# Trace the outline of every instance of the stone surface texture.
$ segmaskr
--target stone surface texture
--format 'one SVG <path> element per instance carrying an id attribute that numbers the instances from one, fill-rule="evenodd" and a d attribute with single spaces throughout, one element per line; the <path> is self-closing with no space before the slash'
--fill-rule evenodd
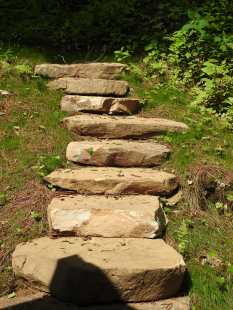
<path id="1" fill-rule="evenodd" d="M 94 79 L 80 78 L 60 78 L 50 82 L 46 86 L 51 90 L 63 90 L 69 94 L 87 95 L 114 96 L 122 96 L 126 95 L 129 86 L 127 82 L 124 81 L 112 80 Z"/>
<path id="2" fill-rule="evenodd" d="M 72 77 L 79 78 L 86 78 L 103 79 L 114 80 L 116 74 L 122 74 L 127 65 L 122 64 L 118 63 L 92 63 L 88 64 L 76 64 L 70 65 L 62 64 L 64 65 L 56 64 L 45 64 L 37 65 L 35 69 L 35 74 L 43 75 L 52 78 Z"/>
<path id="3" fill-rule="evenodd" d="M 79 193 L 92 194 L 118 195 L 122 194 L 131 195 L 137 194 L 166 196 L 170 195 L 178 186 L 178 181 L 175 175 L 164 172 L 151 169 L 133 168 L 128 168 L 120 170 L 117 168 L 103 168 L 93 169 L 89 167 L 87 168 L 82 168 L 73 170 L 71 169 L 61 169 L 53 172 L 44 178 L 47 182 L 64 189 L 75 190 Z"/>
<path id="4" fill-rule="evenodd" d="M 185 270 L 185 265 L 182 256 L 162 240 L 158 239 L 153 240 L 147 239 L 119 238 L 93 238 L 85 242 L 80 238 L 59 238 L 54 240 L 44 237 L 22 244 L 17 245 L 12 257 L 12 264 L 15 275 L 30 281 L 36 287 L 44 291 L 49 292 L 54 296 L 60 299 L 80 304 L 84 304 L 100 302 L 108 302 L 116 300 L 120 300 L 126 302 L 139 302 L 154 301 L 171 297 L 177 293 L 182 282 Z"/>
<path id="5" fill-rule="evenodd" d="M 142 104 L 139 101 L 143 100 L 145 103 L 146 99 L 134 98 L 121 98 L 101 97 L 87 96 L 71 95 L 67 95 L 62 98 L 60 105 L 61 110 L 71 112 L 102 112 L 110 114 L 132 114 L 138 112 Z"/>
<path id="6" fill-rule="evenodd" d="M 113 141 L 102 141 L 88 142 L 84 141 L 80 142 L 73 142 L 69 143 L 66 152 L 66 156 L 68 160 L 84 164 L 97 166 L 120 167 L 151 167 L 156 166 L 162 164 L 160 163 L 169 157 L 170 151 L 167 146 L 157 144 L 152 142 L 150 143 L 130 142 L 123 140 L 115 140 Z M 90 155 L 90 149 L 93 149 L 93 151 Z"/>
<path id="7" fill-rule="evenodd" d="M 12 309 L 13 310 L 68 310 L 107 310 L 164 310 L 168 309 L 173 310 L 191 310 L 191 305 L 190 298 L 188 297 L 173 298 L 159 301 L 151 303 L 131 303 L 125 304 L 119 303 L 99 305 L 93 305 L 89 306 L 81 307 L 72 303 L 63 302 L 48 294 L 42 293 L 44 292 L 40 292 L 33 295 L 29 295 L 24 297 L 16 297 L 12 299 L 8 299 L 7 297 L 0 297 L 0 310 Z"/>
<path id="8" fill-rule="evenodd" d="M 114 139 L 123 138 L 141 139 L 152 138 L 165 133 L 169 131 L 184 132 L 188 131 L 189 129 L 187 125 L 183 123 L 173 121 L 164 119 L 152 118 L 145 118 L 133 116 L 124 117 L 118 116 L 110 117 L 112 116 L 88 115 L 77 115 L 64 118 L 63 121 L 66 127 L 70 130 L 77 133 L 82 136 L 90 136 L 106 138 L 110 138 Z"/>
<path id="9" fill-rule="evenodd" d="M 121 198 L 107 197 L 102 195 L 98 196 L 85 196 L 79 195 L 74 197 L 54 198 L 48 208 L 48 217 L 50 229 L 53 235 L 67 235 L 104 237 L 147 238 L 154 238 L 160 235 L 165 228 L 166 222 L 162 208 L 158 197 L 152 196 L 126 196 Z"/>

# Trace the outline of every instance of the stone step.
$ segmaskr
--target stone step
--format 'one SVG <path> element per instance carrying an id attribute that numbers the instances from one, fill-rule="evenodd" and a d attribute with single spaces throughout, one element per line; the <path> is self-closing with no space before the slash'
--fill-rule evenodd
<path id="1" fill-rule="evenodd" d="M 174 121 L 164 119 L 152 118 L 145 118 L 133 116 L 124 117 L 120 116 L 116 116 L 112 117 L 108 116 L 92 115 L 77 115 L 64 118 L 63 121 L 66 127 L 70 130 L 77 133 L 82 136 L 90 136 L 115 139 L 122 138 L 142 139 L 151 138 L 155 137 L 159 135 L 164 134 L 170 131 L 185 132 L 189 130 L 188 126 L 186 124 Z"/>
<path id="2" fill-rule="evenodd" d="M 47 87 L 51 90 L 63 90 L 69 94 L 87 95 L 114 96 L 122 96 L 126 95 L 129 87 L 128 83 L 124 81 L 112 80 L 97 79 L 79 78 L 61 78 L 47 83 Z"/>
<path id="3" fill-rule="evenodd" d="M 131 142 L 123 140 L 116 140 L 112 141 L 95 141 L 89 142 L 85 141 L 79 142 L 73 142 L 69 143 L 67 148 L 66 155 L 67 159 L 71 161 L 89 165 L 93 166 L 124 167 L 151 167 L 156 166 L 162 164 L 160 163 L 169 157 L 170 151 L 167 146 L 154 143 L 153 142 L 149 143 Z"/>
<path id="4" fill-rule="evenodd" d="M 139 98 L 133 99 L 135 98 L 121 98 L 101 97 L 87 96 L 71 95 L 67 95 L 62 98 L 60 106 L 61 106 L 61 110 L 71 112 L 87 112 L 115 114 L 132 114 L 138 112 L 142 105 L 140 101 L 146 102 L 147 100 Z"/>
<path id="5" fill-rule="evenodd" d="M 118 63 L 91 63 L 89 64 L 74 64 L 70 65 L 62 64 L 64 65 L 56 64 L 45 64 L 37 65 L 35 69 L 35 74 L 37 74 L 50 77 L 51 78 L 73 77 L 78 78 L 86 78 L 103 79 L 114 80 L 116 74 L 122 74 L 127 65 L 122 64 Z"/>
<path id="6" fill-rule="evenodd" d="M 36 287 L 44 291 L 49 292 L 54 296 L 60 299 L 80 304 L 84 304 L 100 302 L 108 302 L 118 300 L 126 302 L 148 302 L 172 297 L 178 292 L 185 272 L 185 265 L 182 256 L 162 240 L 158 239 L 153 240 L 147 239 L 121 238 L 93 238 L 87 241 L 75 237 L 52 239 L 45 237 L 17 245 L 12 257 L 12 264 L 14 273 L 18 278 L 21 277 L 29 281 Z"/>
<path id="7" fill-rule="evenodd" d="M 120 170 L 117 168 L 103 168 L 93 169 L 89 167 L 87 168 L 81 168 L 73 170 L 71 169 L 60 169 L 53 172 L 44 178 L 48 182 L 63 189 L 70 190 L 75 190 L 79 193 L 92 194 L 119 195 L 123 194 L 130 195 L 139 194 L 148 195 L 169 196 L 178 186 L 178 181 L 175 175 L 167 173 L 163 171 L 157 171 L 152 169 L 132 168 L 127 168 Z"/>
<path id="8" fill-rule="evenodd" d="M 17 297 L 10 299 L 6 297 L 0 297 L 0 310 L 12 309 L 13 310 L 44 310 L 84 310 L 164 310 L 168 309 L 173 310 L 191 310 L 191 305 L 190 298 L 186 297 L 172 298 L 151 303 L 130 303 L 126 304 L 120 303 L 112 303 L 99 305 L 79 306 L 72 303 L 68 303 L 60 300 L 44 292 L 40 292 L 32 295 L 27 294 L 27 296 Z"/>
<path id="9" fill-rule="evenodd" d="M 50 232 L 54 235 L 75 236 L 113 237 L 134 238 L 154 238 L 160 235 L 165 228 L 166 222 L 162 208 L 158 197 L 150 196 L 127 196 L 120 198 L 108 197 L 100 195 L 98 196 L 85 196 L 79 195 L 68 197 L 54 198 L 48 208 L 48 219 L 50 228 Z"/>

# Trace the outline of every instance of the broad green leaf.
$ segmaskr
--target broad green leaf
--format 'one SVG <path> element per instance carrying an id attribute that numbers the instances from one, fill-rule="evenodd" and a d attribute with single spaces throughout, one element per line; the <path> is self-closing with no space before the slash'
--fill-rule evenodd
<path id="1" fill-rule="evenodd" d="M 20 128 L 20 126 L 13 126 L 14 129 L 19 130 Z"/>
<path id="2" fill-rule="evenodd" d="M 219 256 L 214 252 L 210 252 L 209 255 L 210 258 L 217 257 Z"/>
<path id="3" fill-rule="evenodd" d="M 155 47 L 151 44 L 149 44 L 149 45 L 145 47 L 145 51 L 147 51 L 153 49 Z"/>
<path id="4" fill-rule="evenodd" d="M 38 127 L 41 129 L 45 129 L 45 126 L 41 125 Z"/>
<path id="5" fill-rule="evenodd" d="M 217 36 L 216 37 L 215 35 L 214 40 L 215 43 L 221 41 L 221 37 Z"/>
<path id="6" fill-rule="evenodd" d="M 229 271 L 233 272 L 233 266 L 229 266 L 228 268 L 228 272 Z"/>
<path id="7" fill-rule="evenodd" d="M 16 296 L 15 292 L 13 292 L 7 296 L 9 298 L 7 299 L 14 298 Z"/>
<path id="8" fill-rule="evenodd" d="M 15 228 L 14 231 L 17 232 L 21 232 L 21 229 L 19 228 Z"/>
<path id="9" fill-rule="evenodd" d="M 208 147 L 204 147 L 201 149 L 205 152 L 208 152 L 210 148 Z"/>
<path id="10" fill-rule="evenodd" d="M 39 169 L 39 166 L 34 166 L 32 167 L 30 168 L 32 169 Z"/>
<path id="11" fill-rule="evenodd" d="M 218 282 L 223 284 L 224 282 L 225 284 L 225 280 L 222 278 L 217 277 L 214 279 Z"/>
<path id="12" fill-rule="evenodd" d="M 196 19 L 200 19 L 201 17 L 201 15 L 200 14 L 196 12 L 194 16 Z"/>
<path id="13" fill-rule="evenodd" d="M 29 217 L 34 218 L 38 217 L 39 215 L 39 213 L 36 213 L 32 212 L 29 216 Z"/>
<path id="14" fill-rule="evenodd" d="M 2 243 L 0 247 L 3 248 L 4 248 L 4 242 L 3 245 Z"/>
<path id="15" fill-rule="evenodd" d="M 206 73 L 206 74 L 211 75 L 214 73 L 214 68 L 210 66 L 205 67 L 207 68 L 202 68 L 201 70 Z"/>
<path id="16" fill-rule="evenodd" d="M 154 47 L 157 46 L 158 41 L 156 39 L 152 39 L 151 42 L 151 43 Z"/>
<path id="17" fill-rule="evenodd" d="M 224 53 L 226 50 L 226 46 L 225 45 L 221 45 L 220 48 Z"/>
<path id="18" fill-rule="evenodd" d="M 145 40 L 148 36 L 149 35 L 143 35 L 141 39 L 141 40 Z"/>
<path id="19" fill-rule="evenodd" d="M 188 60 L 191 56 L 191 53 L 187 52 L 185 55 Z"/>
<path id="20" fill-rule="evenodd" d="M 182 32 L 185 32 L 190 29 L 193 28 L 192 25 L 188 24 L 184 25 L 182 28 Z"/>
<path id="21" fill-rule="evenodd" d="M 232 201 L 233 201 L 233 195 L 228 195 L 227 198 L 227 200 Z"/>
<path id="22" fill-rule="evenodd" d="M 215 204 L 215 205 L 217 209 L 222 208 L 223 204 L 218 202 Z"/>
<path id="23" fill-rule="evenodd" d="M 208 61 L 203 64 L 210 63 L 217 63 L 218 61 L 214 59 L 209 59 Z"/>
<path id="24" fill-rule="evenodd" d="M 0 199 L 6 198 L 5 197 L 5 195 L 4 194 L 0 194 Z"/>
<path id="25" fill-rule="evenodd" d="M 208 28 L 209 24 L 206 20 L 202 19 L 199 21 L 199 24 L 203 27 L 207 26 Z"/>
<path id="26" fill-rule="evenodd" d="M 193 56 L 197 56 L 198 54 L 198 52 L 194 52 L 193 55 Z"/>
<path id="27" fill-rule="evenodd" d="M 193 11 L 189 10 L 188 11 L 188 16 L 191 20 L 192 19 L 194 18 L 195 14 Z"/>
<path id="28" fill-rule="evenodd" d="M 93 150 L 92 146 L 91 148 L 88 148 L 88 151 L 91 156 L 93 152 Z"/>

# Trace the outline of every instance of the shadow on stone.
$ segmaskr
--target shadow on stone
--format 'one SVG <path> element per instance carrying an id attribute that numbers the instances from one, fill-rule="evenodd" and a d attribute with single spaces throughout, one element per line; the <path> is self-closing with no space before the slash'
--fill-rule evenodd
<path id="1" fill-rule="evenodd" d="M 112 310 L 116 310 L 120 309 L 125 310 L 135 309 L 130 306 L 122 302 L 119 292 L 117 290 L 101 270 L 94 265 L 86 262 L 76 255 L 74 255 L 59 260 L 57 266 L 57 267 L 49 287 L 50 293 L 63 301 L 61 301 L 51 296 L 44 296 L 42 292 L 28 298 L 26 297 L 17 297 L 10 300 L 6 298 L 4 304 L 4 299 L 1 300 L 0 309 L 3 310 L 9 309 L 16 310 L 38 310 L 42 309 L 51 310 L 80 309 L 80 308 L 88 310 L 108 310 L 110 307 Z M 43 287 L 43 283 L 39 281 L 31 281 L 37 287 Z M 114 304 L 111 302 L 113 301 L 117 302 Z"/>

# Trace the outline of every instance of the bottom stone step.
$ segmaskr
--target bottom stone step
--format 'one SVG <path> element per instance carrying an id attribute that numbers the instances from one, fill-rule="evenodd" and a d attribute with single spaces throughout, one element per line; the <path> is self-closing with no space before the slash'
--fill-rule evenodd
<path id="1" fill-rule="evenodd" d="M 12 299 L 5 297 L 0 298 L 0 310 L 12 309 L 13 310 L 163 310 L 167 309 L 174 310 L 191 310 L 191 303 L 189 297 L 184 297 L 167 299 L 152 303 L 135 303 L 121 304 L 123 303 L 114 304 L 94 305 L 82 307 L 69 303 L 61 301 L 51 296 L 44 296 L 44 293 L 39 293 L 32 295 L 28 295 L 25 297 L 16 297 Z"/>
<path id="2" fill-rule="evenodd" d="M 50 293 L 57 298 L 79 304 L 87 304 L 101 302 L 121 301 L 126 302 L 143 302 L 156 301 L 174 296 L 178 291 L 184 276 L 185 266 L 182 256 L 178 253 L 161 239 L 153 240 L 148 239 L 114 238 L 95 238 L 85 241 L 80 238 L 62 238 L 54 240 L 44 237 L 22 244 L 17 245 L 12 257 L 12 264 L 15 275 L 30 281 L 33 285 L 42 290 Z"/>

